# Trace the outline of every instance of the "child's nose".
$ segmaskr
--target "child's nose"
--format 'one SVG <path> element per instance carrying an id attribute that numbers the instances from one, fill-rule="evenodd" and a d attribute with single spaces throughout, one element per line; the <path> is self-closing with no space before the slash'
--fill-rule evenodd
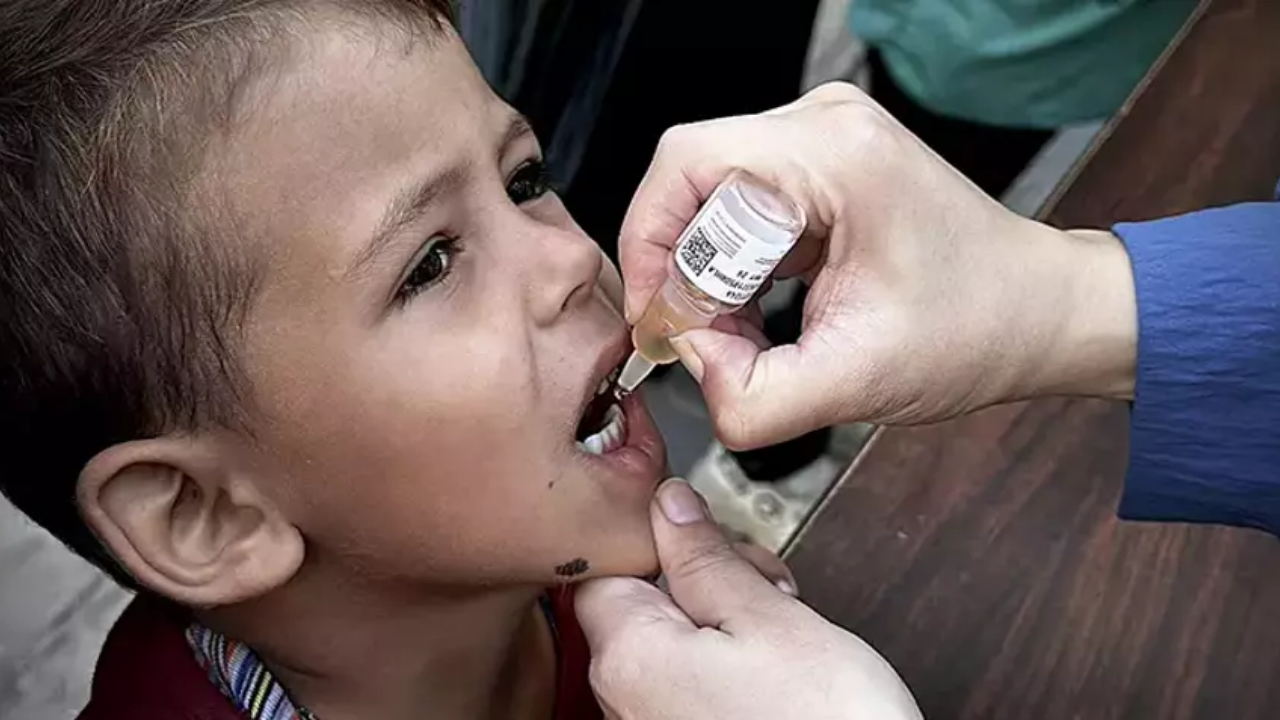
<path id="1" fill-rule="evenodd" d="M 529 243 L 530 251 L 526 256 L 529 269 L 527 287 L 535 321 L 541 324 L 552 324 L 567 311 L 591 300 L 602 269 L 603 257 L 596 244 L 579 230 L 539 225 L 532 232 L 536 237 L 535 242 Z"/>

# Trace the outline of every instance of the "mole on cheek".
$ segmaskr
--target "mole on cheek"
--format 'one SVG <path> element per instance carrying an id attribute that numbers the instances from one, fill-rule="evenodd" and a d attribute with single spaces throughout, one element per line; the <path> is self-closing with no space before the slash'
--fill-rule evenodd
<path id="1" fill-rule="evenodd" d="M 590 566 L 587 560 L 583 558 L 577 558 L 566 563 L 559 565 L 555 568 L 555 575 L 566 578 L 571 578 L 579 576 L 589 571 Z"/>

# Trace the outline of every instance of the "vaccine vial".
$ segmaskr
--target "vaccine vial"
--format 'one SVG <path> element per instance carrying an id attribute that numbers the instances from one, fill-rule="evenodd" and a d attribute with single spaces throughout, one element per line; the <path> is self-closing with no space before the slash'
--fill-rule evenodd
<path id="1" fill-rule="evenodd" d="M 616 382 L 621 393 L 631 393 L 652 371 L 656 365 L 674 363 L 678 358 L 669 339 L 689 330 L 708 327 L 718 315 L 734 312 L 750 301 L 768 277 L 797 241 L 807 225 L 804 210 L 766 181 L 740 169 L 732 173 L 716 189 L 678 239 L 668 269 L 668 277 L 632 330 L 633 351 Z"/>

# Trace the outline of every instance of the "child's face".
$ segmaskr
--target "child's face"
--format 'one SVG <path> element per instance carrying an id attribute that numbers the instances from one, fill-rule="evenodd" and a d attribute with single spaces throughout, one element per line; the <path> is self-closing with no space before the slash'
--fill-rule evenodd
<path id="1" fill-rule="evenodd" d="M 340 563 L 380 577 L 446 584 L 546 583 L 581 573 L 648 573 L 655 564 L 648 524 L 648 501 L 665 468 L 664 446 L 646 410 L 637 400 L 626 403 L 626 446 L 604 455 L 588 455 L 574 440 L 585 404 L 630 348 L 615 297 L 620 284 L 615 270 L 529 167 L 541 157 L 535 139 L 489 89 L 455 36 L 414 44 L 335 31 L 317 31 L 279 68 L 253 87 L 206 177 L 225 201 L 250 251 L 264 260 L 257 301 L 246 322 L 245 362 L 254 393 L 252 464 L 269 482 L 270 493 L 307 539 L 312 560 Z"/>

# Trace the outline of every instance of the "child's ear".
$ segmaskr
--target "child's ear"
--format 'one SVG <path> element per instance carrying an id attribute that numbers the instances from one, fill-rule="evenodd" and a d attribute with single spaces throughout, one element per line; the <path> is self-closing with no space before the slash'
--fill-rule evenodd
<path id="1" fill-rule="evenodd" d="M 188 606 L 205 607 L 224 605 L 260 596 L 286 583 L 299 569 L 305 552 L 302 536 L 257 484 L 257 479 L 234 469 L 224 462 L 213 437 L 163 437 L 118 444 L 95 456 L 82 471 L 77 487 L 77 503 L 88 525 L 120 563 L 141 584 L 158 593 Z"/>

